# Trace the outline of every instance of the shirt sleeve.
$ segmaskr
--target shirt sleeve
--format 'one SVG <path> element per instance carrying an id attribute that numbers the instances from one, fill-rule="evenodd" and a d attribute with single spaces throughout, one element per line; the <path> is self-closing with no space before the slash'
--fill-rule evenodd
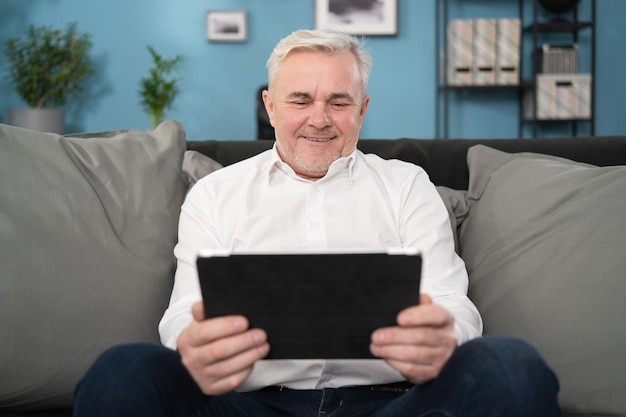
<path id="1" fill-rule="evenodd" d="M 401 200 L 400 231 L 405 246 L 418 248 L 422 253 L 423 258 L 421 292 L 430 295 L 434 302 L 447 308 L 455 318 L 455 331 L 459 344 L 482 335 L 482 320 L 478 311 L 467 295 L 469 280 L 463 260 L 456 254 L 451 226 L 445 205 L 425 171 L 418 167 L 418 172 L 404 184 L 405 190 L 399 193 Z"/>
<path id="2" fill-rule="evenodd" d="M 178 231 L 178 242 L 174 250 L 177 262 L 174 285 L 170 299 L 169 305 L 160 322 L 159 329 L 162 344 L 175 350 L 176 346 L 176 340 L 181 331 L 192 322 L 191 306 L 195 302 L 201 300 L 201 293 L 197 275 L 196 260 L 199 249 L 220 248 L 219 243 L 214 225 L 211 198 L 212 194 L 209 187 L 198 183 L 190 191 L 181 209 Z"/>

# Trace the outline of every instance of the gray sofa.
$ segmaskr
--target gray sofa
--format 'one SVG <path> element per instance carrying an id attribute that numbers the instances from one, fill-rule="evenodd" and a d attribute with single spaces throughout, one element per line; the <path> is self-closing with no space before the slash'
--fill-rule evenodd
<path id="1" fill-rule="evenodd" d="M 158 343 L 157 323 L 168 302 L 175 264 L 172 251 L 175 244 L 178 212 L 187 190 L 202 175 L 272 147 L 272 141 L 187 141 L 181 125 L 169 120 L 150 132 L 120 130 L 63 137 L 0 125 L 0 416 L 71 416 L 73 386 L 98 354 L 114 344 L 143 341 Z M 560 400 L 563 416 L 626 416 L 626 216 L 626 137 L 587 138 L 475 140 L 360 140 L 361 150 L 420 164 L 428 172 L 447 206 L 460 255 L 464 258 L 470 275 L 469 293 L 484 317 L 485 333 L 521 337 L 537 347 L 560 378 Z"/>

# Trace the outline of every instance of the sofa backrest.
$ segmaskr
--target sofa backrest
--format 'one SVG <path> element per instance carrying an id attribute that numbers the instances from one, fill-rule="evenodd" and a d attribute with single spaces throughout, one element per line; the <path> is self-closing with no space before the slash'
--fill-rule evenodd
<path id="1" fill-rule="evenodd" d="M 435 184 L 457 189 L 467 189 L 468 181 L 468 171 L 466 159 L 467 150 L 474 145 L 481 144 L 511 153 L 524 152 L 543 153 L 601 166 L 616 165 L 626 165 L 626 136 L 541 138 L 531 139 L 410 139 L 406 138 L 389 140 L 381 139 L 361 139 L 357 145 L 364 153 L 375 153 L 386 159 L 398 159 L 417 164 L 426 170 Z M 188 149 L 197 151 L 208 156 L 223 165 L 229 165 L 259 153 L 272 147 L 274 141 L 227 141 L 207 140 L 205 141 L 188 141 Z"/>

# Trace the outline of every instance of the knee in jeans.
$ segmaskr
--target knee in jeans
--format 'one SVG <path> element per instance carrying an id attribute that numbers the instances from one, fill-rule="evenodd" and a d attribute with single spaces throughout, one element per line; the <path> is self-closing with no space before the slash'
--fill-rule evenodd
<path id="1" fill-rule="evenodd" d="M 535 416 L 553 416 L 558 415 L 557 395 L 559 386 L 556 377 L 536 349 L 524 341 L 514 338 L 486 336 L 469 341 L 458 347 L 444 369 L 450 381 L 461 381 L 458 391 L 462 392 L 461 396 L 474 406 L 479 408 L 481 404 L 490 404 L 489 413 L 484 415 Z"/>
<path id="2" fill-rule="evenodd" d="M 75 415 L 95 416 L 126 415 L 165 415 L 157 410 L 161 403 L 161 392 L 167 397 L 179 397 L 178 384 L 185 385 L 187 373 L 182 372 L 182 378 L 177 378 L 176 371 L 183 368 L 177 352 L 158 344 L 127 344 L 113 347 L 102 353 L 87 372 L 75 389 Z"/>
<path id="3" fill-rule="evenodd" d="M 507 383 L 522 384 L 527 383 L 531 385 L 551 386 L 558 390 L 558 384 L 554 374 L 536 349 L 523 340 L 507 337 L 495 337 L 485 336 L 466 343 L 458 348 L 459 361 L 467 361 L 479 367 L 478 372 L 484 376 L 489 375 L 495 380 L 508 379 Z"/>
<path id="4" fill-rule="evenodd" d="M 176 352 L 157 344 L 126 344 L 113 347 L 107 350 L 98 357 L 85 376 L 85 380 L 94 379 L 102 381 L 115 380 L 120 381 L 133 379 L 144 376 L 153 368 L 153 365 L 157 363 L 163 366 L 171 359 L 177 360 L 178 356 Z"/>

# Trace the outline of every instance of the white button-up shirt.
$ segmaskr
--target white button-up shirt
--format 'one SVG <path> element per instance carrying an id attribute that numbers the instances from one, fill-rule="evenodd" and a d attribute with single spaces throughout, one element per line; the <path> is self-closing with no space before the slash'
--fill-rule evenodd
<path id="1" fill-rule="evenodd" d="M 431 295 L 434 302 L 446 307 L 455 317 L 455 332 L 460 343 L 481 335 L 482 323 L 479 313 L 467 297 L 468 277 L 462 260 L 456 255 L 447 211 L 434 186 L 423 169 L 413 164 L 395 160 L 384 160 L 373 154 L 364 154 L 357 150 L 333 163 L 324 177 L 316 181 L 302 179 L 281 160 L 275 148 L 214 172 L 198 181 L 190 191 L 182 207 L 179 226 L 179 241 L 175 249 L 177 268 L 170 304 L 159 325 L 162 343 L 175 349 L 177 336 L 192 320 L 191 305 L 202 298 L 195 264 L 198 252 L 207 249 L 226 249 L 232 251 L 258 251 L 303 250 L 333 248 L 385 249 L 392 247 L 415 247 L 423 256 L 421 292 Z M 247 391 L 271 385 L 281 385 L 295 389 L 315 389 L 357 385 L 381 384 L 402 381 L 403 377 L 381 359 L 358 360 L 260 360 L 240 390 Z"/>

